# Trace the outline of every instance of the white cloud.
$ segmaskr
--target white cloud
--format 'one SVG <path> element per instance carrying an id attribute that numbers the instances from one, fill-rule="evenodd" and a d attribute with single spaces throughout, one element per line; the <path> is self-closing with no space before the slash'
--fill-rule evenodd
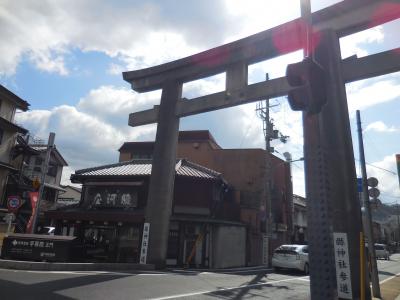
<path id="1" fill-rule="evenodd" d="M 342 58 L 345 58 L 355 54 L 359 57 L 365 56 L 369 54 L 368 47 L 372 44 L 378 44 L 383 42 L 385 37 L 383 28 L 382 26 L 379 26 L 366 30 L 344 37 L 340 39 L 341 50 Z"/>
<path id="2" fill-rule="evenodd" d="M 381 192 L 380 200 L 387 203 L 393 202 L 393 197 L 400 197 L 399 181 L 396 170 L 396 165 L 395 154 L 390 154 L 392 155 L 385 156 L 382 160 L 371 163 L 371 165 L 367 165 L 367 171 L 368 177 L 375 177 L 379 180 L 378 188 Z"/>
<path id="3" fill-rule="evenodd" d="M 346 85 L 347 97 L 348 99 L 349 113 L 353 115 L 356 110 L 361 110 L 372 107 L 376 105 L 386 103 L 398 99 L 400 96 L 400 85 L 395 75 L 399 73 L 393 73 L 393 74 L 383 77 L 351 83 Z"/>
<path id="4" fill-rule="evenodd" d="M 103 119 L 123 124 L 127 124 L 127 120 L 129 113 L 148 109 L 159 103 L 161 91 L 155 91 L 142 94 L 138 94 L 127 88 L 116 87 L 112 86 L 103 86 L 90 91 L 85 97 L 81 98 L 77 106 L 79 110 L 90 115 L 94 115 Z M 122 120 L 122 115 L 123 117 L 123 123 Z"/>
<path id="5" fill-rule="evenodd" d="M 126 67 L 120 64 L 112 63 L 109 66 L 109 70 L 108 68 L 107 72 L 112 75 L 116 75 L 120 76 L 122 72 L 126 71 Z"/>
<path id="6" fill-rule="evenodd" d="M 240 28 L 239 20 L 234 21 L 224 13 L 225 4 L 221 1 L 214 1 L 160 2 L 156 1 L 115 3 L 89 0 L 75 1 L 62 0 L 55 2 L 47 0 L 37 2 L 26 0 L 17 1 L 3 0 L 0 9 L 0 34 L 6 43 L 0 43 L 0 75 L 13 75 L 22 59 L 26 58 L 40 70 L 65 75 L 71 72 L 64 57 L 77 48 L 83 52 L 96 51 L 104 53 L 111 57 L 117 57 L 130 68 L 140 68 L 164 62 L 197 52 L 222 43 L 227 31 L 234 32 L 236 28 Z M 115 64 L 110 70 L 116 71 Z"/>
<path id="7" fill-rule="evenodd" d="M 75 170 L 73 169 L 69 166 L 64 166 L 63 169 L 61 180 L 61 184 L 64 185 L 70 185 L 80 187 L 82 186 L 79 184 L 75 184 L 71 183 L 70 178 L 71 175 L 75 173 Z"/>
<path id="8" fill-rule="evenodd" d="M 155 135 L 155 125 L 144 126 L 133 128 L 128 126 L 128 112 L 137 111 L 143 106 L 143 101 L 135 99 L 140 95 L 136 95 L 125 89 L 108 86 L 102 86 L 97 89 L 90 91 L 88 95 L 82 99 L 77 106 L 63 105 L 55 107 L 50 110 L 33 110 L 18 114 L 17 121 L 36 135 L 46 141 L 49 131 L 56 132 L 56 139 L 55 144 L 70 166 L 65 172 L 70 174 L 73 170 L 110 163 L 118 162 L 118 149 L 125 141 L 142 140 L 152 140 Z M 63 181 L 64 185 L 71 183 Z M 67 180 L 65 175 L 63 180 Z"/>
<path id="9" fill-rule="evenodd" d="M 235 17 L 238 22 L 240 20 L 241 25 L 236 33 L 227 37 L 226 42 L 231 41 L 251 35 L 294 19 L 300 16 L 300 6 L 299 2 L 291 0 L 270 1 L 258 0 L 247 1 L 237 0 L 225 0 L 227 11 L 227 13 Z"/>
<path id="10" fill-rule="evenodd" d="M 383 132 L 398 132 L 399 130 L 399 129 L 393 126 L 388 127 L 384 122 L 380 121 L 378 121 L 368 124 L 365 130 L 366 131 L 370 131 Z"/>

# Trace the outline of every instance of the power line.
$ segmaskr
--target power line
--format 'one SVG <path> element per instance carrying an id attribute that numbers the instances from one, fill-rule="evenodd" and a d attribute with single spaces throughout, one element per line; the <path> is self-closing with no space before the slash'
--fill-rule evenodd
<path id="1" fill-rule="evenodd" d="M 380 167 L 377 166 L 366 162 L 366 164 L 373 167 L 387 172 L 397 176 L 397 173 L 387 169 Z M 360 160 L 358 159 L 354 159 L 356 160 L 360 162 Z"/>

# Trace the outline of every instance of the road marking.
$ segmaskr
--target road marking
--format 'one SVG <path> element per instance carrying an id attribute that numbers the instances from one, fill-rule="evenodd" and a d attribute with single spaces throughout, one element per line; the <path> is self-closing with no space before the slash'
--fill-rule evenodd
<path id="1" fill-rule="evenodd" d="M 310 279 L 308 278 L 298 278 L 298 280 L 303 281 L 310 282 Z"/>
<path id="2" fill-rule="evenodd" d="M 286 282 L 290 281 L 301 280 L 309 277 L 307 276 L 303 276 L 305 277 L 292 278 L 273 281 L 262 283 L 253 284 L 245 285 L 237 287 L 223 288 L 215 290 L 201 291 L 192 293 L 180 294 L 162 297 L 155 298 L 151 298 L 148 300 L 163 300 L 179 298 L 186 297 L 194 296 L 212 293 L 228 291 L 246 288 L 253 287 L 268 285 L 274 284 L 282 282 Z"/>
<path id="3" fill-rule="evenodd" d="M 394 278 L 400 276 L 400 273 L 398 273 L 394 275 L 381 281 L 380 280 L 380 284 L 381 284 Z"/>

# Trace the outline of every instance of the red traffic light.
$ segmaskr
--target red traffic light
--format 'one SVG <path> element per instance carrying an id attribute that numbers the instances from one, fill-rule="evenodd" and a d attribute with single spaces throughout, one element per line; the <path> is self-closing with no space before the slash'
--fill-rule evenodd
<path id="1" fill-rule="evenodd" d="M 310 114 L 319 113 L 326 102 L 325 72 L 321 66 L 311 58 L 307 57 L 301 62 L 287 65 L 286 76 L 287 80 L 290 86 L 295 88 L 288 93 L 289 104 L 294 111 L 306 111 Z"/>

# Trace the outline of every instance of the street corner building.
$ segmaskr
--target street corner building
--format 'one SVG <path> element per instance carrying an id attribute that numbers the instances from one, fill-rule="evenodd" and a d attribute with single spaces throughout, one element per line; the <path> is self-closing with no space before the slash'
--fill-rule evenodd
<path id="1" fill-rule="evenodd" d="M 139 262 L 147 199 L 152 163 L 152 159 L 134 159 L 114 164 L 76 171 L 71 177 L 72 183 L 82 183 L 82 196 L 79 204 L 62 207 L 45 212 L 47 218 L 52 219 L 56 227 L 56 235 L 64 235 L 76 236 L 82 241 L 85 261 L 123 262 Z M 220 173 L 184 159 L 177 159 L 172 213 L 170 218 L 167 256 L 166 265 L 219 268 L 245 265 L 246 241 L 246 227 L 240 221 L 240 210 L 231 193 L 229 186 Z"/>

